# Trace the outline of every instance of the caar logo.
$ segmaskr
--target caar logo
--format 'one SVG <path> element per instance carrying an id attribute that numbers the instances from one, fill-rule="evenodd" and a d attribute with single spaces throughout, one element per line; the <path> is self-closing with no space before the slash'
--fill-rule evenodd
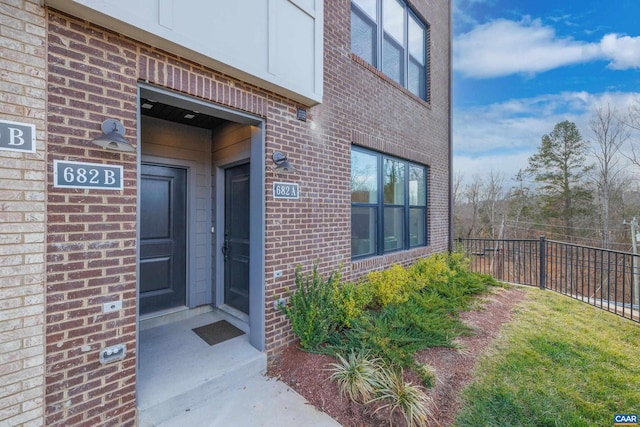
<path id="1" fill-rule="evenodd" d="M 637 426 L 638 424 L 638 415 L 636 414 L 615 414 L 614 417 L 614 426 Z"/>

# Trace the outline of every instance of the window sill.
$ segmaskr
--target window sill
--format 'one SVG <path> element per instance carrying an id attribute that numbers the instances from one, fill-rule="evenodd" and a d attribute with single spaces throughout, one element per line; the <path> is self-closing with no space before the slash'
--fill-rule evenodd
<path id="1" fill-rule="evenodd" d="M 429 254 L 432 250 L 431 245 L 427 245 L 425 246 L 415 247 L 404 250 L 399 250 L 380 255 L 367 256 L 351 259 L 351 270 L 356 271 L 362 269 L 376 269 L 376 267 L 386 267 L 398 263 L 403 264 L 408 261 L 412 262 L 419 257 Z"/>

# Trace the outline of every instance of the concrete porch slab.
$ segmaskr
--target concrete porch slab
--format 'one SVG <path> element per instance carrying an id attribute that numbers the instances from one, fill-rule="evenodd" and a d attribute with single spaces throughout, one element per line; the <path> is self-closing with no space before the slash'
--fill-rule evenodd
<path id="1" fill-rule="evenodd" d="M 273 426 L 294 425 L 339 426 L 335 421 L 309 404 L 298 394 L 283 383 L 264 376 L 267 365 L 266 355 L 250 345 L 247 334 L 211 346 L 193 332 L 194 328 L 225 319 L 246 332 L 247 325 L 216 310 L 189 316 L 181 316 L 180 320 L 169 323 L 157 322 L 140 328 L 139 363 L 137 382 L 137 395 L 140 427 L 161 426 L 165 427 L 191 425 L 196 426 Z"/>

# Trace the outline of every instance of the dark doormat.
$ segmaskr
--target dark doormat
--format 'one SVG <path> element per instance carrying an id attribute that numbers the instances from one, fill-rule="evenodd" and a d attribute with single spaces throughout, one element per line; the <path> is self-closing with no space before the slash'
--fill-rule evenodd
<path id="1" fill-rule="evenodd" d="M 197 335 L 210 345 L 214 345 L 238 336 L 239 336 L 245 333 L 226 321 L 223 320 L 216 322 L 210 324 L 195 328 L 193 330 Z"/>

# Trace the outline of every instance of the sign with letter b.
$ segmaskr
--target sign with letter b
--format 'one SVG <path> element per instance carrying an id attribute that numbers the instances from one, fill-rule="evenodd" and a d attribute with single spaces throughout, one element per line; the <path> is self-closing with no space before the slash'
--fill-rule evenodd
<path id="1" fill-rule="evenodd" d="M 25 152 L 34 153 L 36 152 L 35 126 L 31 124 L 13 122 L 4 120 L 0 120 L 0 150 Z"/>

